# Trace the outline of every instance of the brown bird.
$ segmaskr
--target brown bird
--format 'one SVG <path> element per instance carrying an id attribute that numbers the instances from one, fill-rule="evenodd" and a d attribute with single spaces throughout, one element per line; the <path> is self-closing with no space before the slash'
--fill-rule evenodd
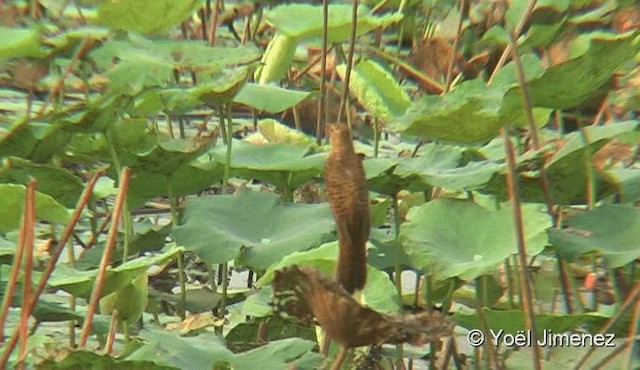
<path id="1" fill-rule="evenodd" d="M 339 241 L 339 252 L 336 275 L 337 281 L 350 293 L 363 288 L 366 282 L 366 246 L 370 233 L 370 217 L 368 192 L 365 173 L 360 156 L 355 153 L 350 131 L 345 124 L 336 123 L 327 126 L 332 147 L 326 162 L 324 176 L 327 188 L 329 202 L 336 225 Z"/>
<path id="2" fill-rule="evenodd" d="M 314 318 L 326 332 L 327 336 L 339 343 L 342 347 L 332 369 L 339 369 L 348 349 L 368 345 L 379 346 L 385 343 L 394 344 L 408 342 L 418 345 L 436 341 L 441 337 L 450 335 L 454 324 L 437 311 L 405 315 L 380 313 L 361 305 L 343 289 L 341 285 L 333 279 L 325 276 L 315 268 L 308 266 L 291 266 L 275 272 L 272 303 L 276 312 L 284 316 L 295 316 L 304 324 L 311 324 Z"/>

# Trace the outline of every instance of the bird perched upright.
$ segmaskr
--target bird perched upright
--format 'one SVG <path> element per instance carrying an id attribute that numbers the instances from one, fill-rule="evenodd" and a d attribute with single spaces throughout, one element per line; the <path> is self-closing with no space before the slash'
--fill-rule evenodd
<path id="1" fill-rule="evenodd" d="M 346 124 L 335 123 L 328 126 L 331 148 L 325 167 L 324 177 L 326 183 L 329 202 L 336 225 L 339 241 L 339 253 L 336 274 L 337 281 L 350 293 L 363 288 L 366 282 L 366 246 L 370 233 L 370 217 L 368 192 L 363 164 L 359 155 L 355 153 L 350 131 Z"/>

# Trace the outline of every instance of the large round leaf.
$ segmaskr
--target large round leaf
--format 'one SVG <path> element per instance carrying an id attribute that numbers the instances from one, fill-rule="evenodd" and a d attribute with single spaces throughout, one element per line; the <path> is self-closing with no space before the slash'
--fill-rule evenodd
<path id="1" fill-rule="evenodd" d="M 106 274 L 104 286 L 101 297 L 112 293 L 126 286 L 142 274 L 146 273 L 150 266 L 157 264 L 161 264 L 173 258 L 181 250 L 178 248 L 173 248 L 163 253 L 153 256 L 145 256 L 130 260 L 114 268 L 108 268 Z M 50 286 L 61 289 L 71 294 L 86 298 L 90 297 L 94 286 L 94 282 L 98 273 L 98 269 L 87 271 L 79 271 L 65 264 L 60 264 L 54 271 L 48 283 Z"/>
<path id="2" fill-rule="evenodd" d="M 264 111 L 271 113 L 278 113 L 290 108 L 298 104 L 309 96 L 311 92 L 284 89 L 274 85 L 260 85 L 253 83 L 247 83 L 234 98 L 234 102 L 239 103 Z"/>
<path id="3" fill-rule="evenodd" d="M 205 333 L 197 336 L 185 337 L 180 336 L 176 333 L 169 333 L 158 330 L 142 330 L 139 335 L 146 343 L 138 348 L 125 359 L 129 361 L 152 361 L 157 365 L 186 369 L 216 369 L 223 368 L 246 369 L 257 366 L 266 369 L 284 369 L 301 361 L 308 363 L 311 355 L 313 364 L 306 369 L 314 368 L 318 361 L 318 357 L 310 353 L 315 344 L 314 342 L 298 338 L 292 338 L 271 342 L 258 348 L 237 354 L 230 351 L 226 346 L 222 337 L 212 333 Z"/>
<path id="4" fill-rule="evenodd" d="M 314 155 L 308 147 L 289 144 L 275 144 L 259 145 L 238 141 L 233 143 L 233 148 L 230 167 L 233 174 L 238 177 L 259 179 L 270 183 L 282 189 L 292 190 L 312 178 L 320 175 L 326 158 L 324 153 Z M 213 159 L 224 164 L 226 153 L 226 148 L 220 147 L 212 151 Z"/>
<path id="5" fill-rule="evenodd" d="M 191 200 L 185 206 L 183 224 L 174 228 L 173 235 L 179 244 L 194 252 L 207 263 L 215 264 L 229 261 L 238 256 L 245 265 L 259 269 L 266 269 L 269 265 L 294 252 L 306 250 L 320 245 L 334 228 L 334 222 L 327 204 L 283 204 L 278 195 L 272 193 L 244 191 L 236 195 L 211 196 Z"/>
<path id="6" fill-rule="evenodd" d="M 502 89 L 487 86 L 485 82 L 478 80 L 471 80 L 462 83 L 449 93 L 445 95 L 435 96 L 425 96 L 409 107 L 403 116 L 390 123 L 389 129 L 434 140 L 442 140 L 463 143 L 472 143 L 491 139 L 497 134 L 502 126 L 500 115 L 504 93 Z"/>
<path id="7" fill-rule="evenodd" d="M 199 2 L 192 0 L 167 1 L 145 0 L 117 0 L 101 2 L 98 8 L 98 22 L 111 28 L 144 33 L 155 34 L 160 33 L 179 23 L 190 16 L 195 10 Z"/>
<path id="8" fill-rule="evenodd" d="M 276 29 L 292 37 L 299 38 L 322 37 L 322 7 L 308 4 L 288 4 L 276 7 L 265 14 L 265 20 Z M 337 42 L 347 40 L 350 36 L 352 19 L 351 14 L 351 5 L 345 4 L 332 4 L 328 10 L 328 36 L 329 42 Z M 382 27 L 398 21 L 403 17 L 400 13 L 390 14 L 379 17 L 370 14 L 366 7 L 360 7 L 357 22 L 357 34 L 360 35 L 378 27 Z"/>
<path id="9" fill-rule="evenodd" d="M 638 121 L 628 121 L 602 126 L 594 126 L 586 127 L 585 132 L 589 142 L 585 142 L 580 133 L 576 132 L 566 135 L 564 144 L 545 165 L 549 182 L 549 190 L 554 204 L 573 204 L 586 202 L 588 175 L 584 162 L 587 155 L 591 155 L 596 152 L 612 139 L 635 130 L 638 125 Z M 543 202 L 544 198 L 539 177 L 539 172 L 531 171 L 531 167 L 523 166 L 524 172 L 519 170 L 519 181 L 521 198 L 528 202 Z M 614 189 L 620 188 L 620 181 L 613 178 L 605 172 L 595 169 L 595 173 L 598 181 L 596 198 L 600 199 L 613 193 Z M 500 176 L 495 176 L 485 187 L 481 192 L 495 194 L 501 199 L 507 199 L 506 174 Z"/>
<path id="10" fill-rule="evenodd" d="M 617 34 L 605 32 L 595 32 L 579 35 L 571 44 L 583 47 L 574 47 L 572 59 L 548 68 L 543 75 L 528 82 L 531 99 L 534 106 L 558 109 L 565 109 L 572 108 L 582 103 L 591 96 L 608 81 L 616 70 L 626 61 L 632 58 L 640 49 L 640 41 L 637 37 L 638 33 Z"/>
<path id="11" fill-rule="evenodd" d="M 6 160 L 0 167 L 0 183 L 17 183 L 26 185 L 30 177 L 32 177 L 38 180 L 38 191 L 49 195 L 65 206 L 70 208 L 74 207 L 84 187 L 81 179 L 73 174 L 65 168 L 57 167 L 52 165 L 35 163 L 21 158 L 14 157 Z"/>
<path id="12" fill-rule="evenodd" d="M 0 233 L 5 232 L 19 228 L 22 216 L 26 188 L 24 185 L 10 184 L 0 184 L 0 210 L 2 210 L 2 217 L 0 217 Z M 35 197 L 36 219 L 43 220 L 52 223 L 59 223 L 63 224 L 67 222 L 69 218 L 69 211 L 50 196 L 36 191 Z"/>
<path id="13" fill-rule="evenodd" d="M 490 210 L 470 201 L 446 199 L 437 199 L 410 210 L 407 216 L 407 222 L 401 226 L 401 241 L 415 266 L 426 270 L 439 280 L 455 277 L 467 280 L 473 279 L 481 275 L 491 273 L 503 260 L 518 252 L 512 216 L 511 207 L 505 204 L 498 210 Z M 532 256 L 540 253 L 547 243 L 546 229 L 551 226 L 551 220 L 545 212 L 545 206 L 538 204 L 523 204 L 522 208 L 527 255 Z"/>
<path id="14" fill-rule="evenodd" d="M 571 218 L 568 222 L 569 228 L 564 230 L 548 229 L 549 238 L 561 257 L 573 261 L 588 253 L 595 253 L 602 256 L 607 262 L 607 267 L 614 268 L 624 266 L 640 256 L 640 242 L 638 236 L 640 232 L 640 210 L 634 207 L 618 205 L 604 205 Z"/>

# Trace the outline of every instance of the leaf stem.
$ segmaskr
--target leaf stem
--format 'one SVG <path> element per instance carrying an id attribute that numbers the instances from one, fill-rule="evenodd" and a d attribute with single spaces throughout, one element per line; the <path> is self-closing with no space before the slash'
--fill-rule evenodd
<path id="1" fill-rule="evenodd" d="M 122 220 L 124 237 L 123 244 L 123 262 L 126 262 L 128 258 L 130 245 L 130 237 L 133 232 L 133 227 L 131 214 L 129 210 L 128 203 L 125 197 L 124 204 L 124 211 Z M 115 142 L 113 138 L 113 129 L 115 128 L 111 127 L 103 132 L 113 162 L 118 176 L 119 185 L 122 181 L 123 168 L 115 147 Z"/>
<path id="2" fill-rule="evenodd" d="M 25 236 L 20 246 L 24 251 L 23 291 L 21 317 L 19 325 L 20 334 L 19 339 L 20 346 L 18 367 L 22 368 L 25 364 L 27 353 L 27 345 L 28 333 L 27 328 L 30 315 L 24 308 L 26 307 L 32 294 L 32 279 L 33 261 L 34 233 L 36 213 L 35 206 L 35 200 L 37 181 L 31 177 L 27 184 L 25 195 L 24 212 L 22 227 L 21 234 Z"/>
<path id="3" fill-rule="evenodd" d="M 340 103 L 336 120 L 341 121 L 343 113 L 346 112 L 347 121 L 350 122 L 348 109 L 345 110 L 349 96 L 350 77 L 353 66 L 353 61 L 356 37 L 357 24 L 358 0 L 352 0 L 352 11 L 351 28 L 350 41 L 345 74 L 344 85 Z"/>
<path id="4" fill-rule="evenodd" d="M 523 29 L 527 21 L 533 12 L 534 9 L 537 2 L 537 0 L 530 0 L 528 5 L 526 9 L 514 30 L 515 37 L 519 36 Z M 491 84 L 498 71 L 500 70 L 506 61 L 509 55 L 512 51 L 512 47 L 511 43 L 506 46 L 491 75 L 488 81 L 488 84 Z"/>
<path id="5" fill-rule="evenodd" d="M 221 110 L 221 126 L 225 126 L 225 120 L 227 125 L 226 130 L 226 153 L 225 158 L 223 180 L 222 189 L 222 193 L 226 194 L 228 186 L 228 182 L 230 173 L 230 165 L 232 153 L 232 127 L 231 108 L 231 104 L 224 104 Z"/>
<path id="6" fill-rule="evenodd" d="M 397 251 L 397 255 L 400 255 L 400 219 L 398 198 L 396 192 L 392 196 L 392 203 L 394 222 L 394 231 L 395 243 Z M 400 263 L 396 262 L 394 269 L 394 277 L 397 294 L 402 302 L 402 267 Z M 396 344 L 396 365 L 398 369 L 403 367 L 403 344 Z M 397 257 L 396 261 L 400 261 Z"/>
<path id="7" fill-rule="evenodd" d="M 538 151 L 541 147 L 539 139 L 538 128 L 533 115 L 533 105 L 529 90 L 526 83 L 526 78 L 523 65 L 519 55 L 516 41 L 514 33 L 509 33 L 509 45 L 516 68 L 517 75 L 522 91 L 523 103 L 534 150 Z M 539 170 L 541 184 L 544 198 L 547 205 L 547 211 L 553 222 L 554 227 L 561 228 L 561 220 L 559 214 L 560 210 L 554 211 L 554 202 L 551 195 L 549 181 L 544 163 Z M 566 311 L 570 314 L 573 310 L 571 299 L 568 271 L 565 261 L 556 253 L 556 257 L 558 262 L 560 283 L 562 288 Z"/>
<path id="8" fill-rule="evenodd" d="M 33 310 L 49 279 L 56 265 L 58 260 L 71 236 L 85 206 L 88 202 L 92 194 L 96 183 L 99 178 L 104 175 L 104 169 L 96 173 L 91 179 L 80 197 L 69 222 L 65 228 L 62 235 L 55 248 L 51 250 L 51 255 L 47 267 L 42 274 L 37 287 L 28 304 L 22 308 L 30 315 Z M 15 348 L 18 341 L 19 331 L 15 330 L 12 336 L 5 346 L 5 350 L 0 361 L 0 369 L 5 368 L 11 354 Z"/>
<path id="9" fill-rule="evenodd" d="M 329 1 L 327 0 L 322 0 L 323 17 L 322 40 L 321 63 L 320 95 L 318 113 L 316 124 L 316 144 L 321 146 L 321 140 L 324 136 L 324 128 L 326 124 L 326 107 L 327 95 L 326 82 L 327 60 L 328 33 Z"/>
<path id="10" fill-rule="evenodd" d="M 180 288 L 179 312 L 181 320 L 185 320 L 186 316 L 186 283 L 185 272 L 184 253 L 181 249 L 177 256 L 178 272 Z"/>
<path id="11" fill-rule="evenodd" d="M 221 295 L 220 308 L 219 306 L 218 317 L 223 320 L 226 313 L 227 300 L 228 288 L 228 262 L 225 262 L 220 265 L 221 271 L 221 279 L 218 284 L 221 285 L 222 290 Z M 222 334 L 223 330 L 223 326 L 221 326 L 218 334 Z"/>
<path id="12" fill-rule="evenodd" d="M 451 53 L 450 58 L 448 62 L 446 74 L 445 84 L 445 88 L 444 92 L 445 94 L 450 91 L 452 83 L 453 68 L 455 64 L 458 49 L 462 31 L 463 24 L 466 17 L 466 11 L 468 0 L 460 0 L 460 18 L 457 27 L 457 31 L 455 36 L 453 45 L 451 49 Z"/>
<path id="13" fill-rule="evenodd" d="M 533 360 L 533 365 L 536 370 L 542 370 L 540 351 L 537 338 L 537 331 L 533 306 L 533 297 L 531 289 L 532 281 L 528 267 L 522 215 L 518 188 L 514 149 L 507 133 L 507 129 L 503 127 L 501 130 L 501 135 L 504 142 L 508 173 L 507 174 L 507 179 L 509 194 L 518 249 L 520 281 L 520 293 L 525 313 L 525 323 L 528 330 L 530 330 L 532 340 Z"/>
<path id="14" fill-rule="evenodd" d="M 112 223 L 107 237 L 107 241 L 97 274 L 89 303 L 87 307 L 87 310 L 79 344 L 79 348 L 84 348 L 92 328 L 93 320 L 104 287 L 106 276 L 106 272 L 111 260 L 111 256 L 116 244 L 118 228 L 118 223 L 125 207 L 125 200 L 128 189 L 131 169 L 124 167 L 120 176 L 119 191 L 117 195 L 113 210 Z"/>
<path id="15" fill-rule="evenodd" d="M 598 333 L 601 334 L 607 333 L 611 328 L 622 316 L 629 307 L 633 304 L 637 304 L 638 300 L 640 296 L 640 282 L 637 282 L 633 290 L 627 297 L 624 303 L 619 307 L 614 316 L 610 318 L 604 326 L 600 329 Z M 574 368 L 575 370 L 582 368 L 586 361 L 593 353 L 598 347 L 591 346 L 578 362 L 576 364 Z"/>

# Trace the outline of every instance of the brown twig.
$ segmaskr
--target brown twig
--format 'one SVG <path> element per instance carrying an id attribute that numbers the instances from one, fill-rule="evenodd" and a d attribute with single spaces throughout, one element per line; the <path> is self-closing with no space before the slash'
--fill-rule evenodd
<path id="1" fill-rule="evenodd" d="M 339 122 L 342 118 L 342 115 L 345 110 L 345 106 L 349 95 L 349 91 L 351 71 L 353 67 L 353 61 L 356 37 L 357 25 L 358 0 L 352 0 L 352 8 L 351 31 L 349 48 L 347 60 L 343 90 L 339 107 L 338 112 L 337 119 Z M 346 122 L 350 123 L 351 121 L 348 117 Z"/>
<path id="2" fill-rule="evenodd" d="M 517 36 L 519 36 L 523 29 L 525 24 L 531 15 L 535 7 L 537 0 L 530 0 L 530 1 L 527 7 L 515 29 L 513 33 Z M 511 52 L 511 46 L 507 45 L 495 67 L 493 72 L 488 81 L 488 85 L 492 82 L 497 73 L 502 67 L 506 61 L 507 58 Z"/>
<path id="3" fill-rule="evenodd" d="M 534 369 L 541 370 L 541 364 L 540 349 L 538 344 L 535 318 L 533 310 L 533 300 L 531 288 L 532 279 L 528 268 L 524 230 L 520 200 L 518 190 L 517 178 L 514 149 L 507 133 L 507 129 L 503 127 L 501 130 L 501 135 L 504 142 L 506 159 L 508 167 L 507 180 L 509 194 L 518 249 L 520 282 L 521 299 L 524 307 L 526 328 L 530 331 L 532 339 L 533 361 Z"/>
<path id="4" fill-rule="evenodd" d="M 328 35 L 328 16 L 329 0 L 323 0 L 323 18 L 322 41 L 321 68 L 320 91 L 320 96 L 318 114 L 316 125 L 316 144 L 319 146 L 324 135 L 324 129 L 326 122 L 326 103 L 327 99 L 326 82 L 326 74 Z"/>
<path id="5" fill-rule="evenodd" d="M 366 46 L 366 50 L 372 52 L 378 56 L 388 61 L 393 63 L 398 66 L 401 70 L 417 80 L 422 87 L 426 89 L 430 90 L 437 94 L 441 94 L 444 90 L 444 86 L 443 86 L 425 74 L 423 72 L 419 71 L 409 64 L 399 59 L 389 55 L 375 48 L 370 46 Z"/>
<path id="6" fill-rule="evenodd" d="M 460 18 L 457 26 L 457 30 L 452 48 L 450 57 L 447 68 L 445 82 L 445 87 L 444 94 L 450 90 L 452 82 L 453 69 L 456 59 L 457 53 L 463 25 L 465 18 L 466 9 L 468 5 L 468 0 L 460 0 Z"/>
<path id="7" fill-rule="evenodd" d="M 340 370 L 341 367 L 345 360 L 348 353 L 348 349 L 345 347 L 341 346 L 339 351 L 331 367 L 331 370 Z"/>
<path id="8" fill-rule="evenodd" d="M 635 341 L 637 337 L 639 329 L 640 321 L 640 300 L 638 300 L 635 305 L 633 316 L 632 324 L 630 325 L 628 338 L 627 339 L 628 347 L 628 351 L 627 355 L 625 359 L 625 366 L 622 368 L 631 370 L 634 356 Z"/>
<path id="9" fill-rule="evenodd" d="M 106 214 L 106 215 L 102 223 L 97 230 L 95 234 L 92 234 L 90 238 L 86 244 L 86 250 L 90 249 L 97 241 L 98 237 L 103 233 L 111 219 L 112 214 L 112 210 Z"/>
<path id="10" fill-rule="evenodd" d="M 516 39 L 513 33 L 509 33 L 509 44 L 516 69 L 517 76 L 522 92 L 522 99 L 533 147 L 536 151 L 540 150 L 541 146 L 539 139 L 538 128 L 533 115 L 533 105 L 529 90 L 526 83 L 526 78 L 523 65 L 518 53 Z M 552 219 L 554 227 L 558 228 L 561 227 L 558 215 L 554 210 L 554 202 L 551 195 L 548 177 L 544 164 L 539 170 L 540 178 L 543 194 L 547 208 L 547 212 Z M 572 313 L 573 309 L 570 294 L 570 285 L 566 263 L 558 255 L 559 275 L 563 293 L 564 302 L 568 313 Z"/>
<path id="11" fill-rule="evenodd" d="M 105 346 L 105 353 L 110 355 L 112 353 L 118 324 L 118 317 L 119 311 L 114 308 L 111 314 L 111 319 L 107 339 Z"/>
<path id="12" fill-rule="evenodd" d="M 502 369 L 497 355 L 496 350 L 493 345 L 494 345 L 493 341 L 489 340 L 489 338 L 492 338 L 491 332 L 482 308 L 480 304 L 476 304 L 476 311 L 477 315 L 480 320 L 481 327 L 485 337 L 488 340 L 485 340 L 484 344 L 489 354 L 489 357 L 494 367 L 498 370 Z"/>
<path id="13" fill-rule="evenodd" d="M 217 26 L 218 26 L 219 18 L 220 4 L 220 0 L 215 0 L 213 12 L 213 18 L 211 22 L 210 21 L 209 39 L 208 41 L 210 46 L 214 46 L 216 38 Z"/>
<path id="14" fill-rule="evenodd" d="M 33 258 L 34 236 L 35 219 L 36 215 L 35 206 L 35 191 L 37 184 L 37 180 L 31 178 L 27 184 L 25 195 L 24 217 L 22 227 L 24 230 L 24 242 L 22 246 L 24 250 L 24 265 L 23 288 L 22 307 L 25 308 L 32 294 L 32 280 Z M 27 354 L 28 324 L 30 314 L 25 309 L 21 309 L 21 318 L 19 326 L 20 335 L 19 336 L 19 366 L 24 367 Z"/>
<path id="15" fill-rule="evenodd" d="M 80 348 L 84 348 L 92 328 L 93 318 L 103 291 L 106 276 L 106 272 L 111 260 L 111 256 L 117 240 L 118 224 L 123 211 L 129 182 L 130 170 L 128 167 L 123 167 L 120 178 L 120 188 L 113 209 L 113 221 L 109 230 L 107 241 L 95 281 L 84 322 L 79 344 Z"/>
<path id="16" fill-rule="evenodd" d="M 69 76 L 80 60 L 89 49 L 92 45 L 93 39 L 89 37 L 86 37 L 80 47 L 67 66 L 62 76 L 60 77 L 51 91 L 46 101 L 42 106 L 37 113 L 37 116 L 41 116 L 52 102 L 53 102 L 64 85 L 65 79 Z"/>
<path id="17" fill-rule="evenodd" d="M 635 304 L 640 296 L 640 283 L 636 283 L 636 284 L 632 292 L 630 293 L 625 301 L 619 308 L 614 316 L 608 320 L 608 322 L 600 329 L 599 334 L 603 334 L 607 332 L 620 318 L 629 307 L 633 304 Z M 577 363 L 573 369 L 578 369 L 582 367 L 586 361 L 593 353 L 597 347 L 593 346 L 595 347 L 590 347 L 580 360 Z"/>
<path id="18" fill-rule="evenodd" d="M 3 300 L 2 309 L 0 316 L 0 339 L 4 342 L 4 330 L 8 314 L 17 285 L 18 277 L 22 261 L 22 257 L 24 252 L 26 234 L 25 236 L 26 229 L 23 222 L 23 226 L 20 230 L 16 252 L 13 258 L 13 265 Z"/>
<path id="19" fill-rule="evenodd" d="M 71 236 L 85 206 L 89 201 L 96 183 L 99 178 L 104 174 L 104 169 L 96 173 L 91 179 L 85 188 L 71 217 L 71 219 L 64 230 L 61 238 L 52 253 L 47 267 L 41 276 L 37 287 L 27 306 L 22 308 L 30 314 L 33 310 L 49 279 L 66 244 Z M 18 339 L 19 331 L 15 330 L 10 340 L 5 347 L 5 351 L 0 359 L 0 369 L 5 368 L 9 358 L 17 343 Z"/>
<path id="20" fill-rule="evenodd" d="M 322 58 L 322 55 L 318 55 L 313 59 L 309 62 L 310 63 L 298 73 L 291 79 L 291 84 L 293 85 L 294 84 L 301 79 L 304 75 L 308 73 L 308 71 L 320 62 Z M 333 50 L 333 46 L 330 46 L 327 52 L 329 53 Z"/>
<path id="21" fill-rule="evenodd" d="M 386 4 L 391 0 L 383 0 L 371 9 L 371 14 L 375 14 L 376 13 L 386 6 Z"/>
<path id="22" fill-rule="evenodd" d="M 633 348 L 632 343 L 626 342 L 621 345 L 617 345 L 616 348 L 605 356 L 599 361 L 590 368 L 592 370 L 596 370 L 600 369 L 604 366 L 610 361 L 624 351 L 630 344 L 632 349 Z"/>

